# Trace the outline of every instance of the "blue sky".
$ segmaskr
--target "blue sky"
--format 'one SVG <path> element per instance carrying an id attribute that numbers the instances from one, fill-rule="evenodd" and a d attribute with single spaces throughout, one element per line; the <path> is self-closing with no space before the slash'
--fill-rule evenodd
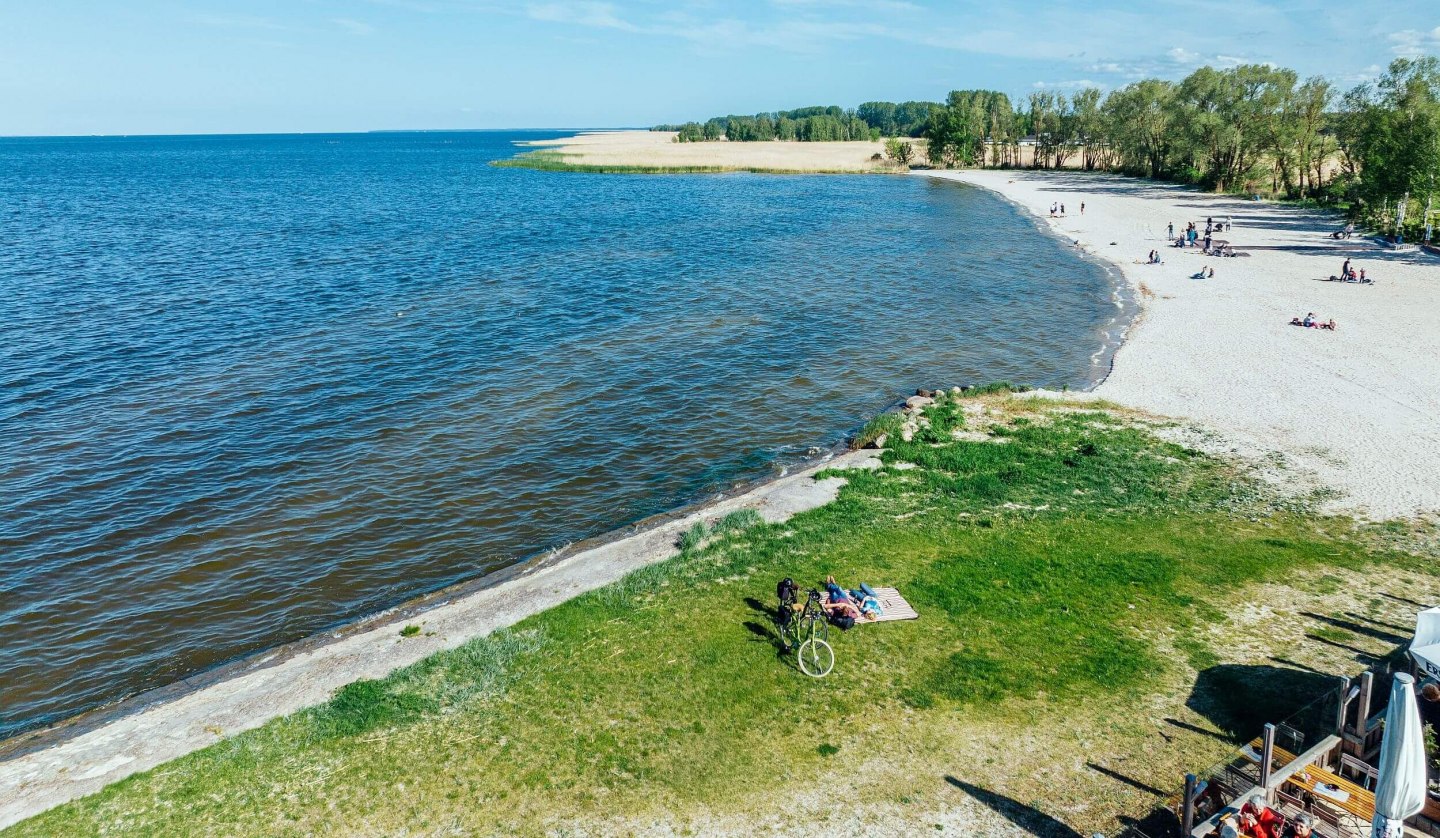
<path id="1" fill-rule="evenodd" d="M 1440 5 L 1433 0 L 1366 1 L 1234 0 L 1014 4 L 917 0 L 579 1 L 489 2 L 482 0 L 122 0 L 9 0 L 0 11 L 0 135 L 329 131 L 419 128 L 585 127 L 631 126 L 818 104 L 854 105 L 866 100 L 941 99 L 951 88 L 988 87 L 1020 96 L 1040 87 L 1119 86 L 1143 76 L 1178 78 L 1203 63 L 1273 62 L 1350 87 L 1399 55 L 1440 54 Z"/>

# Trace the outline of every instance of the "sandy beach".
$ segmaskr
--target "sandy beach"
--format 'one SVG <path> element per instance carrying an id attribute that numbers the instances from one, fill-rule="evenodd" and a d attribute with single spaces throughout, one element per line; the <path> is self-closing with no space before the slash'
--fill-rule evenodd
<path id="1" fill-rule="evenodd" d="M 1204 193 L 1188 188 L 1102 175 L 986 170 L 921 172 L 916 174 L 965 182 L 993 190 L 1032 212 L 1055 232 L 1117 265 L 1141 302 L 1143 312 L 1115 357 L 1113 372 L 1095 391 L 1098 396 L 1138 409 L 1193 421 L 1218 434 L 1217 447 L 1252 457 L 1282 456 L 1289 467 L 1275 475 L 1281 480 L 1312 479 L 1335 494 L 1328 507 L 1376 520 L 1440 511 L 1440 262 L 1440 258 L 1417 250 L 1394 251 L 1362 237 L 1336 241 L 1327 234 L 1342 225 L 1334 214 Z M 1205 223 L 1206 217 L 1233 219 L 1233 230 L 1218 235 L 1249 257 L 1218 259 L 1166 246 L 1167 224 Z M 1377 281 L 1372 286 L 1328 281 L 1347 258 Z M 1339 326 L 1335 332 L 1287 325 L 1310 312 Z M 1163 265 L 1141 264 L 1153 248 L 1161 250 Z M 1050 219 L 1050 206 L 1063 202 L 1066 217 Z M 1191 279 L 1205 265 L 1216 271 L 1213 279 Z"/>
<path id="2" fill-rule="evenodd" d="M 727 142 L 677 143 L 673 132 L 616 131 L 585 133 L 570 137 L 526 143 L 530 150 L 558 152 L 566 163 L 585 165 L 662 167 L 668 168 L 701 167 L 738 170 L 755 169 L 795 172 L 872 172 L 893 170 L 885 161 L 871 159 L 884 153 L 884 142 Z"/>

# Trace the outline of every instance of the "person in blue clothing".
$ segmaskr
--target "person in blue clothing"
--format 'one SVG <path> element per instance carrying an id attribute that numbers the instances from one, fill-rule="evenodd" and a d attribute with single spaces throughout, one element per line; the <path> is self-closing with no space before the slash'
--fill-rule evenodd
<path id="1" fill-rule="evenodd" d="M 847 592 L 836 583 L 835 578 L 827 575 L 826 585 L 829 601 L 823 605 L 828 613 L 845 615 L 860 620 L 863 616 L 858 605 Z"/>

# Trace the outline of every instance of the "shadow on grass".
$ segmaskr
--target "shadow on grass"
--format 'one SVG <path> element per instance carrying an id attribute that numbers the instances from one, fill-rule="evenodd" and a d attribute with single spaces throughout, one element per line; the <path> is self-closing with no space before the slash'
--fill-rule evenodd
<path id="1" fill-rule="evenodd" d="M 774 622 L 776 612 L 754 597 L 746 597 L 744 601 L 749 608 L 761 619 L 752 619 L 743 623 L 744 628 L 756 637 L 770 643 L 775 650 L 777 659 L 784 659 L 790 654 L 790 650 L 785 640 L 779 635 Z"/>
<path id="2" fill-rule="evenodd" d="M 1058 820 L 1032 807 L 1005 796 L 947 775 L 945 781 L 991 809 L 1028 833 L 1046 838 L 1085 838 L 1081 834 Z"/>
<path id="3" fill-rule="evenodd" d="M 1410 640 L 1409 636 L 1397 634 L 1390 631 L 1361 624 L 1356 622 L 1302 610 L 1299 615 L 1357 634 L 1366 636 L 1392 644 L 1404 643 Z"/>
<path id="4" fill-rule="evenodd" d="M 1137 789 L 1160 798 L 1166 795 L 1165 791 L 1135 779 L 1122 773 L 1097 764 L 1092 761 L 1087 761 L 1086 767 L 1093 771 Z"/>
<path id="5" fill-rule="evenodd" d="M 1168 724 L 1179 729 L 1209 737 L 1224 742 L 1231 742 L 1232 740 L 1223 734 L 1176 719 L 1168 717 L 1163 720 Z"/>
<path id="6" fill-rule="evenodd" d="M 1302 710 L 1323 714 L 1315 706 L 1336 689 L 1339 678 L 1310 671 L 1266 665 L 1222 664 L 1202 670 L 1185 705 L 1208 719 L 1237 742 L 1249 741 L 1262 732 L 1264 724 L 1290 721 L 1291 725 L 1307 732 L 1311 726 L 1308 722 L 1323 723 L 1324 719 L 1291 719 Z"/>

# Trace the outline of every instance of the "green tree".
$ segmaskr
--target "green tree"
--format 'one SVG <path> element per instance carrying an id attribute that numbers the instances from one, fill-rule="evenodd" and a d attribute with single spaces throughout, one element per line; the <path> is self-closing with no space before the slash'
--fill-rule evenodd
<path id="1" fill-rule="evenodd" d="M 1157 79 L 1151 79 L 1138 82 L 1111 93 L 1101 107 L 1108 129 L 1108 140 L 1120 170 L 1129 174 L 1158 178 L 1170 173 L 1172 140 L 1171 127 L 1176 112 L 1172 105 L 1176 94 L 1175 84 Z"/>
<path id="2" fill-rule="evenodd" d="M 885 150 L 887 158 L 897 165 L 908 167 L 913 159 L 914 153 L 913 144 L 898 138 L 892 138 L 886 141 Z"/>

